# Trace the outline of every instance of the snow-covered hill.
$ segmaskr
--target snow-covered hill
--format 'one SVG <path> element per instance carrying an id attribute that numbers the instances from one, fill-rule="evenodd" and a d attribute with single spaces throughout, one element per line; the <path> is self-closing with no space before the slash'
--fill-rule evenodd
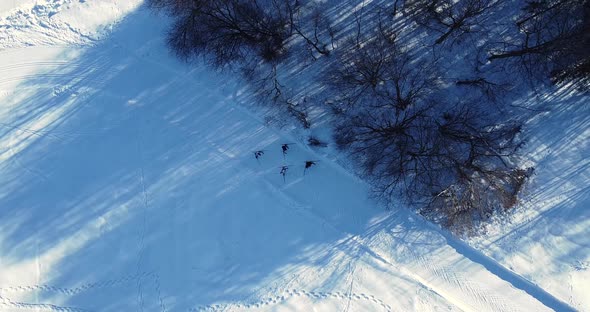
<path id="1" fill-rule="evenodd" d="M 299 136 L 268 127 L 264 119 L 245 109 L 240 103 L 250 100 L 239 81 L 196 64 L 189 67 L 170 56 L 164 44 L 165 20 L 142 7 L 139 0 L 37 0 L 0 7 L 0 246 L 0 311 L 461 311 L 556 311 L 590 310 L 588 297 L 590 249 L 588 203 L 590 117 L 585 99 L 564 92 L 545 99 L 540 105 L 569 103 L 555 113 L 538 115 L 531 123 L 531 149 L 537 152 L 537 176 L 526 203 L 530 208 L 519 212 L 513 225 L 498 221 L 488 236 L 470 242 L 476 250 L 405 210 L 385 211 L 367 198 L 367 185 L 332 160 L 335 152 L 311 150 Z M 318 160 L 317 165 L 304 172 L 305 160 Z M 294 142 L 284 157 L 280 145 Z M 284 179 L 278 174 L 283 165 L 290 166 Z M 257 161 L 253 154 L 258 149 L 265 152 Z"/>

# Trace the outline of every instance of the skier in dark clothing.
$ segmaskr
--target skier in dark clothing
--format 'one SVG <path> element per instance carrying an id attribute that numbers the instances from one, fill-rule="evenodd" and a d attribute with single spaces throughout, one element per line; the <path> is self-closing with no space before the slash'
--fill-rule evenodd
<path id="1" fill-rule="evenodd" d="M 305 161 L 304 176 L 305 174 L 307 169 L 308 169 L 314 165 L 318 164 L 317 163 L 317 161 L 307 160 L 309 161 Z"/>
<path id="2" fill-rule="evenodd" d="M 281 169 L 280 173 L 283 177 L 284 182 L 286 182 L 285 178 L 287 170 L 288 170 L 288 166 L 284 165 L 286 166 L 282 166 Z"/>
<path id="3" fill-rule="evenodd" d="M 262 150 L 258 150 L 260 151 L 255 151 L 254 154 L 257 161 L 258 161 L 261 156 L 264 155 L 264 151 Z"/>
<path id="4" fill-rule="evenodd" d="M 293 144 L 291 143 L 285 143 L 287 144 L 282 144 L 282 152 L 284 157 L 284 159 L 286 155 L 288 150 L 289 150 L 289 145 Z"/>

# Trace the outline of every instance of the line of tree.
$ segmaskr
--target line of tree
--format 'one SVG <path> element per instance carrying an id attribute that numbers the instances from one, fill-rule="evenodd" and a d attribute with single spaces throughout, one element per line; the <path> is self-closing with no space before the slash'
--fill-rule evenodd
<path id="1" fill-rule="evenodd" d="M 306 128 L 312 126 L 306 107 L 307 97 L 295 98 L 287 94 L 282 69 L 302 55 L 314 63 L 323 60 L 314 84 L 322 85 L 333 115 L 335 139 L 338 146 L 351 155 L 367 180 L 371 181 L 377 194 L 390 203 L 396 201 L 413 205 L 423 215 L 458 232 L 471 229 L 479 222 L 515 206 L 519 195 L 532 171 L 519 166 L 523 122 L 498 107 L 512 86 L 510 82 L 496 81 L 497 73 L 488 75 L 482 67 L 509 62 L 516 64 L 530 77 L 551 77 L 554 83 L 573 82 L 582 88 L 588 86 L 590 74 L 590 0 L 541 0 L 533 1 L 487 0 L 399 0 L 371 9 L 356 9 L 344 25 L 335 23 L 326 12 L 326 6 L 318 1 L 307 0 L 148 0 L 150 7 L 168 12 L 175 20 L 168 35 L 168 44 L 183 59 L 203 58 L 212 67 L 233 70 L 243 74 L 256 92 L 298 120 Z M 485 58 L 477 56 L 470 76 L 455 79 L 451 84 L 444 79 L 440 65 L 437 50 L 459 46 L 469 38 Z M 420 45 L 408 43 L 407 33 L 425 35 Z M 515 7 L 521 9 L 512 15 L 502 13 Z M 474 96 L 466 87 L 476 90 L 481 96 Z M 496 20 L 500 14 L 505 20 Z"/>
<path id="2" fill-rule="evenodd" d="M 298 0 L 149 0 L 149 5 L 155 9 L 164 10 L 175 18 L 175 24 L 171 27 L 168 38 L 168 42 L 173 50 L 181 57 L 186 59 L 201 55 L 212 65 L 219 67 L 234 64 L 246 63 L 253 59 L 254 61 L 275 64 L 285 59 L 289 51 L 288 42 L 296 38 L 303 39 L 312 54 L 329 55 L 331 42 L 334 32 L 328 19 L 319 7 L 306 4 Z"/>

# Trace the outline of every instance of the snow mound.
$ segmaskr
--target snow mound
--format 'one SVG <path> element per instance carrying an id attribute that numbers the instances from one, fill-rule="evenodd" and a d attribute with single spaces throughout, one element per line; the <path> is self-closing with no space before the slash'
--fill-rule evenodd
<path id="1" fill-rule="evenodd" d="M 98 1 L 58 0 L 54 1 L 25 1 L 16 5 L 5 4 L 0 13 L 0 49 L 30 46 L 76 44 L 87 44 L 105 37 L 120 20 L 123 16 L 138 8 L 142 0 L 124 1 L 108 0 Z"/>

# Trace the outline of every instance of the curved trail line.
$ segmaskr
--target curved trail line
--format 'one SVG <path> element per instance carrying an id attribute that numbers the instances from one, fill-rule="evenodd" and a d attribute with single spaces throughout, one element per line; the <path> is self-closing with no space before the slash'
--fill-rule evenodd
<path id="1" fill-rule="evenodd" d="M 282 294 L 270 297 L 267 297 L 255 302 L 246 304 L 242 303 L 215 304 L 195 307 L 188 310 L 191 312 L 208 311 L 223 311 L 230 308 L 251 309 L 272 305 L 279 304 L 284 302 L 291 298 L 304 297 L 314 300 L 323 299 L 331 299 L 353 301 L 363 301 L 370 302 L 379 306 L 385 311 L 389 312 L 393 311 L 391 307 L 383 301 L 370 294 L 358 293 L 328 292 L 321 292 L 292 289 L 287 289 Z"/>
<path id="2" fill-rule="evenodd" d="M 0 311 L 5 307 L 16 308 L 28 310 L 45 311 L 85 312 L 95 311 L 95 310 L 73 307 L 68 307 L 45 303 L 30 303 L 14 301 L 4 295 L 8 293 L 19 293 L 37 291 L 41 291 L 57 293 L 70 296 L 96 289 L 112 287 L 122 284 L 135 282 L 149 278 L 153 281 L 156 293 L 158 297 L 158 303 L 162 311 L 166 311 L 163 300 L 160 294 L 160 282 L 159 275 L 154 272 L 142 272 L 137 274 L 123 276 L 119 278 L 91 283 L 86 283 L 73 288 L 59 287 L 45 284 L 31 285 L 21 285 L 0 287 Z"/>
<path id="3" fill-rule="evenodd" d="M 145 178 L 144 161 L 144 150 L 142 130 L 140 126 L 137 129 L 137 146 L 139 169 L 139 181 L 141 186 L 142 204 L 142 222 L 140 226 L 136 266 L 136 274 L 141 273 L 141 267 L 145 259 L 146 247 L 146 243 L 145 243 L 147 232 L 148 215 L 150 207 L 150 201 Z M 161 311 L 165 312 L 166 308 L 161 293 L 161 285 L 159 275 L 155 272 L 151 274 L 152 276 L 157 297 L 157 301 Z M 137 292 L 137 301 L 140 311 L 145 311 L 144 289 L 143 280 L 140 278 L 136 280 Z"/>
<path id="4" fill-rule="evenodd" d="M 73 312 L 90 312 L 94 310 L 91 310 L 73 307 L 58 306 L 58 305 L 43 303 L 36 304 L 19 302 L 11 301 L 10 299 L 2 298 L 0 302 L 0 310 L 2 306 L 3 307 L 25 309 L 29 310 L 42 311 L 50 311 Z"/>
<path id="5" fill-rule="evenodd" d="M 0 293 L 7 294 L 5 293 L 16 292 L 45 291 L 64 294 L 67 295 L 73 295 L 97 288 L 105 288 L 127 283 L 140 279 L 148 277 L 154 277 L 154 273 L 150 272 L 143 272 L 139 274 L 127 275 L 116 279 L 112 279 L 93 283 L 86 283 L 76 287 L 71 288 L 59 287 L 51 285 L 42 284 L 36 285 L 23 285 L 0 287 Z"/>

